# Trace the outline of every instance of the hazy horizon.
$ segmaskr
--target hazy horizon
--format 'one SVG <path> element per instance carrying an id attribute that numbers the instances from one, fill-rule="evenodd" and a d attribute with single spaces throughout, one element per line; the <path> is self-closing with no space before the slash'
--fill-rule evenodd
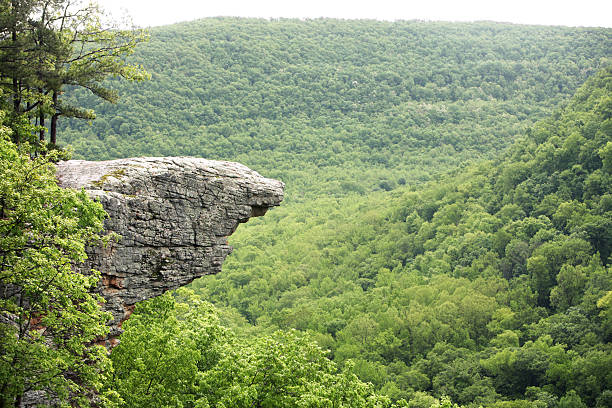
<path id="1" fill-rule="evenodd" d="M 118 17 L 128 14 L 136 25 L 144 27 L 166 25 L 211 17 L 290 18 L 308 19 L 313 18 L 366 19 L 389 21 L 410 20 L 463 22 L 486 21 L 531 25 L 554 25 L 578 27 L 612 27 L 612 2 L 597 0 L 584 0 L 578 4 L 560 1 L 539 1 L 517 0 L 513 2 L 495 2 L 479 0 L 460 1 L 434 0 L 424 4 L 418 2 L 383 0 L 376 2 L 368 2 L 360 0 L 313 0 L 308 3 L 273 0 L 254 1 L 242 0 L 227 0 L 223 2 L 212 2 L 188 0 L 176 0 L 172 2 L 149 0 L 98 0 L 101 6 L 113 15 Z"/>

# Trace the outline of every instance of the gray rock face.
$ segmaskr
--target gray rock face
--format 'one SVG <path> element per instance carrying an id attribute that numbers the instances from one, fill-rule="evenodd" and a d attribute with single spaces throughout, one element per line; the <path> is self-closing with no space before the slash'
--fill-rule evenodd
<path id="1" fill-rule="evenodd" d="M 225 239 L 234 232 L 239 223 L 246 222 L 250 217 L 263 215 L 268 208 L 279 205 L 283 198 L 284 183 L 266 178 L 240 164 L 182 157 L 178 158 L 141 158 L 96 162 L 74 160 L 58 163 L 57 176 L 60 186 L 70 188 L 84 188 L 90 196 L 100 201 L 109 215 L 104 228 L 120 235 L 120 239 L 105 248 L 88 248 L 89 259 L 81 267 L 84 272 L 92 268 L 101 271 L 100 291 L 106 300 L 105 308 L 113 314 L 110 337 L 111 343 L 121 332 L 121 323 L 129 317 L 136 303 L 187 284 L 201 276 L 220 272 L 222 263 L 232 249 Z"/>

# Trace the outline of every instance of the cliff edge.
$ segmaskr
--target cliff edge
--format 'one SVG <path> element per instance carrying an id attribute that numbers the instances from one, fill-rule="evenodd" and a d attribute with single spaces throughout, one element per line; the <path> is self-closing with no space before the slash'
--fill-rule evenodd
<path id="1" fill-rule="evenodd" d="M 121 332 L 121 325 L 130 315 L 136 303 L 187 284 L 201 276 L 220 272 L 222 263 L 232 249 L 225 239 L 234 232 L 239 223 L 245 222 L 251 217 L 264 215 L 268 208 L 279 205 L 283 198 L 284 183 L 265 178 L 241 164 L 184 157 L 172 158 L 136 158 L 97 162 L 74 160 L 58 163 L 57 176 L 60 187 L 85 189 L 92 198 L 100 201 L 109 216 L 105 223 L 105 231 L 117 233 L 121 237 L 106 248 L 97 247 L 88 249 L 88 260 L 78 268 L 86 272 L 93 268 L 101 272 L 100 291 L 106 301 L 104 308 L 114 314 L 109 337 L 111 343 Z"/>

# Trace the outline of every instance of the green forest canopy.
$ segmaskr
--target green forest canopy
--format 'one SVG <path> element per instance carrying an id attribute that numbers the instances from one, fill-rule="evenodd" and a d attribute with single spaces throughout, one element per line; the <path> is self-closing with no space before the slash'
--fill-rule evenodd
<path id="1" fill-rule="evenodd" d="M 121 98 L 115 106 L 94 98 L 83 91 L 70 93 L 72 103 L 94 109 L 99 118 L 90 124 L 80 121 L 64 122 L 59 142 L 73 144 L 76 158 L 97 160 L 144 155 L 187 155 L 239 161 L 266 175 L 287 182 L 288 200 L 384 190 L 425 180 L 471 159 L 492 157 L 537 120 L 546 116 L 563 100 L 567 98 L 610 57 L 611 30 L 602 29 L 526 26 L 490 23 L 446 23 L 315 20 L 271 20 L 216 18 L 152 29 L 150 41 L 137 48 L 130 61 L 143 66 L 153 77 L 144 83 L 112 83 Z"/>
<path id="2" fill-rule="evenodd" d="M 612 405 L 610 260 L 612 229 L 610 67 L 591 79 L 562 110 L 556 110 L 587 78 L 608 64 L 611 30 L 519 26 L 489 23 L 470 24 L 317 20 L 281 20 L 208 19 L 153 30 L 151 42 L 133 57 L 152 73 L 152 80 L 140 88 L 117 84 L 123 101 L 115 107 L 96 103 L 78 91 L 73 97 L 95 109 L 101 118 L 90 125 L 70 123 L 62 131 L 60 141 L 73 143 L 80 158 L 99 159 L 145 154 L 162 155 L 186 154 L 237 160 L 288 183 L 288 204 L 238 230 L 232 241 L 237 248 L 220 275 L 195 282 L 196 294 L 217 304 L 222 324 L 234 327 L 246 352 L 263 345 L 278 330 L 297 329 L 327 350 L 335 365 L 324 368 L 332 375 L 347 376 L 356 388 L 363 387 L 342 368 L 352 359 L 352 372 L 394 401 L 405 398 L 409 407 L 434 407 L 444 395 L 465 406 L 526 407 L 604 407 Z M 139 387 L 139 366 L 116 387 L 127 396 Z M 239 386 L 237 396 L 247 407 L 261 389 Z M 142 308 L 143 319 L 154 318 L 162 304 Z M 493 161 L 467 165 L 471 159 L 493 158 L 509 146 L 508 152 Z M 257 370 L 257 358 L 243 370 Z M 297 355 L 311 348 L 301 343 Z M 302 383 L 314 390 L 322 383 Z M 205 373 L 210 366 L 193 368 Z"/>
<path id="3" fill-rule="evenodd" d="M 533 127 L 499 159 L 474 165 L 446 180 L 418 188 L 403 188 L 362 198 L 325 200 L 307 214 L 299 212 L 307 203 L 280 208 L 236 235 L 237 254 L 229 259 L 223 273 L 196 281 L 191 291 L 143 304 L 127 325 L 126 339 L 112 356 L 117 371 L 114 387 L 133 406 L 155 405 L 156 398 L 236 406 L 343 406 L 390 406 L 390 401 L 371 392 L 354 374 L 391 399 L 397 407 L 432 407 L 454 403 L 469 407 L 608 407 L 611 401 L 612 276 L 610 272 L 612 225 L 612 68 L 605 69 L 582 87 L 564 109 Z M 218 319 L 201 299 L 208 299 L 218 305 L 222 325 L 232 325 L 239 338 L 220 328 Z M 306 338 L 315 339 L 329 354 L 335 364 L 329 365 Z M 339 384 L 347 384 L 356 400 L 348 400 Z M 143 393 L 146 384 L 159 384 L 165 385 Z"/>
<path id="4" fill-rule="evenodd" d="M 221 307 L 222 318 L 250 337 L 276 330 L 294 328 L 311 334 L 339 365 L 352 358 L 357 375 L 394 399 L 450 396 L 452 401 L 468 406 L 609 406 L 612 395 L 611 355 L 612 323 L 611 318 L 612 184 L 612 70 L 608 67 L 582 87 L 564 109 L 534 126 L 499 159 L 471 166 L 454 175 L 423 187 L 407 188 L 350 199 L 331 199 L 283 207 L 241 229 L 232 238 L 237 251 L 226 262 L 223 273 L 194 282 L 197 293 Z"/>

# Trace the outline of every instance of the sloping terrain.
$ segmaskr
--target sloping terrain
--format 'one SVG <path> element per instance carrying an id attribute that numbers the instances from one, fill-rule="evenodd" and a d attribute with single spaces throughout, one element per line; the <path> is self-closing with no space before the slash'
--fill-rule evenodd
<path id="1" fill-rule="evenodd" d="M 565 108 L 531 128 L 501 159 L 472 166 L 439 182 L 416 189 L 404 188 L 359 199 L 328 199 L 311 206 L 306 203 L 275 210 L 270 217 L 239 232 L 233 242 L 237 249 L 222 274 L 194 283 L 201 294 L 223 308 L 226 321 L 241 328 L 247 337 L 278 328 L 297 328 L 311 333 L 340 362 L 354 358 L 359 375 L 395 398 L 413 398 L 423 392 L 438 397 L 447 395 L 460 404 L 491 404 L 498 400 L 558 401 L 577 396 L 589 406 L 607 406 L 612 383 L 609 371 L 611 330 L 612 174 L 612 71 L 609 67 L 583 86 Z"/>
<path id="2" fill-rule="evenodd" d="M 281 178 L 287 185 L 287 198 L 283 206 L 237 230 L 230 243 L 236 247 L 220 274 L 193 283 L 198 294 L 218 306 L 222 322 L 251 340 L 281 329 L 297 328 L 316 340 L 340 366 L 352 358 L 358 376 L 395 400 L 406 398 L 413 405 L 427 407 L 446 394 L 459 405 L 508 407 L 609 406 L 612 397 L 610 296 L 611 210 L 611 75 L 608 63 L 612 33 L 605 29 L 534 27 L 487 23 L 470 24 L 320 20 L 255 20 L 222 18 L 205 20 L 154 29 L 151 40 L 133 57 L 152 73 L 152 80 L 143 84 L 117 84 L 123 97 L 117 106 L 101 105 L 84 94 L 74 94 L 100 114 L 94 123 L 65 122 L 60 141 L 73 144 L 77 157 L 97 159 L 146 155 L 190 155 L 239 161 L 268 177 Z"/>
<path id="3" fill-rule="evenodd" d="M 490 23 L 445 23 L 320 20 L 266 20 L 222 18 L 202 20 L 152 29 L 150 42 L 138 47 L 132 61 L 142 64 L 152 75 L 152 79 L 143 83 L 115 83 L 121 97 L 118 105 L 111 105 L 83 92 L 69 95 L 97 112 L 98 118 L 91 123 L 64 120 L 59 142 L 73 144 L 76 158 L 94 160 L 141 156 L 187 155 L 240 162 L 269 177 L 287 182 L 287 203 L 305 196 L 340 195 L 392 189 L 399 185 L 420 182 L 474 158 L 487 158 L 504 148 L 529 125 L 542 118 L 571 94 L 610 57 L 611 32 L 603 29 L 524 26 Z"/>

